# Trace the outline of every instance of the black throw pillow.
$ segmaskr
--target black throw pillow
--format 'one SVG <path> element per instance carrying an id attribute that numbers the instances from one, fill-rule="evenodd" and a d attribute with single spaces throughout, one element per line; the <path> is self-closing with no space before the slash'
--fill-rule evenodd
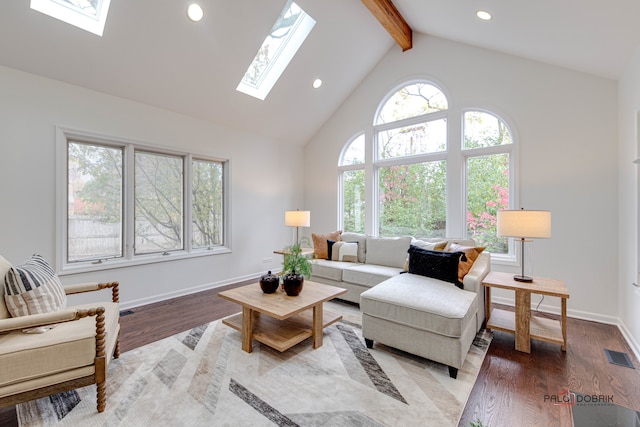
<path id="1" fill-rule="evenodd" d="M 332 253 L 333 245 L 337 242 L 332 240 L 327 240 L 328 255 L 327 259 L 330 260 L 332 259 Z"/>
<path id="2" fill-rule="evenodd" d="M 447 252 L 427 250 L 411 245 L 408 251 L 409 255 L 409 267 L 408 272 L 410 273 L 424 276 L 445 281 L 454 284 L 462 290 L 464 285 L 458 280 L 458 265 L 460 260 L 466 261 L 466 255 L 462 252 Z"/>

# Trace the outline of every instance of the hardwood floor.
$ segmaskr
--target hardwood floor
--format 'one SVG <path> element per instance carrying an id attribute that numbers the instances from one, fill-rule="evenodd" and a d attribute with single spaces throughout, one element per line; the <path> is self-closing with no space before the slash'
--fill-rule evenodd
<path id="1" fill-rule="evenodd" d="M 559 345 L 532 340 L 530 354 L 514 351 L 514 335 L 493 330 L 494 337 L 460 421 L 460 426 L 469 426 L 472 421 L 481 420 L 484 426 L 498 427 L 503 426 L 571 426 L 571 410 L 569 406 L 555 405 L 551 400 L 567 389 L 581 394 L 611 396 L 612 403 L 640 411 L 640 365 L 616 326 L 568 318 L 568 350 L 562 353 Z M 627 353 L 636 369 L 609 364 L 603 349 L 608 349 Z M 504 310 L 513 308 L 501 306 Z M 558 318 L 551 315 L 545 317 Z"/>
<path id="2" fill-rule="evenodd" d="M 494 330 L 494 337 L 461 419 L 460 426 L 469 427 L 471 422 L 481 421 L 484 427 L 515 426 L 571 426 L 570 407 L 552 404 L 549 396 L 557 396 L 568 388 L 583 394 L 612 396 L 613 403 L 640 411 L 640 364 L 615 326 L 568 318 L 568 349 L 566 353 L 561 351 L 559 345 L 533 341 L 530 354 L 515 351 L 513 335 Z M 131 314 L 121 316 L 121 350 L 124 352 L 239 311 L 239 306 L 217 297 L 219 292 L 245 283 L 219 288 L 133 309 Z M 610 364 L 607 360 L 604 352 L 605 348 L 627 353 L 636 367 L 632 369 Z M 0 409 L 0 426 L 17 426 L 14 408 Z"/>

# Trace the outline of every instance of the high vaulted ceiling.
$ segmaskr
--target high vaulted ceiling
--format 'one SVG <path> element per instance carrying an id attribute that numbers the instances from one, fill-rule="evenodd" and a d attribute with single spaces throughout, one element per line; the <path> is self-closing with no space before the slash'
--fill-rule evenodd
<path id="1" fill-rule="evenodd" d="M 360 0 L 296 0 L 298 4 L 317 21 L 316 26 L 265 101 L 260 101 L 234 90 L 287 0 L 112 0 L 103 38 L 94 35 L 29 9 L 29 0 L 3 0 L 0 4 L 0 64 L 9 67 L 211 121 L 248 130 L 289 144 L 305 144 L 390 48 L 400 49 Z M 414 31 L 500 51 L 614 79 L 618 78 L 626 62 L 640 43 L 640 3 L 636 0 L 538 0 L 534 2 L 486 0 L 394 0 L 394 4 Z M 198 23 L 188 21 L 185 8 L 193 1 L 198 1 L 204 8 L 204 19 Z M 485 9 L 493 14 L 494 20 L 485 23 L 474 16 L 477 9 Z M 317 76 L 325 82 L 319 90 L 312 89 L 311 83 Z"/>

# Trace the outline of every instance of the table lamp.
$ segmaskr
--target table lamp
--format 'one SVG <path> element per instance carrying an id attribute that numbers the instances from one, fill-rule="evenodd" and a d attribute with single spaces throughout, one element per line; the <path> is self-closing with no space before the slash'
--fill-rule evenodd
<path id="1" fill-rule="evenodd" d="M 296 227 L 296 244 L 300 243 L 299 242 L 299 227 L 310 227 L 310 211 L 304 211 L 297 210 L 293 211 L 285 211 L 285 225 L 287 226 Z"/>
<path id="2" fill-rule="evenodd" d="M 537 238 L 551 238 L 551 215 L 550 211 L 536 210 L 499 210 L 497 213 L 497 236 L 512 237 L 520 239 L 522 251 L 522 271 L 520 275 L 514 275 L 514 280 L 521 282 L 533 282 L 532 278 L 524 275 L 524 243 L 532 241 L 526 239 Z"/>

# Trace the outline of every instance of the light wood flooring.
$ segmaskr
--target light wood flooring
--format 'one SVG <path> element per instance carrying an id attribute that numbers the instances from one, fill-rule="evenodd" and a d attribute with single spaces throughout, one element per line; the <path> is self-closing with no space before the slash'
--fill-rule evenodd
<path id="1" fill-rule="evenodd" d="M 571 426 L 570 408 L 566 406 L 559 406 L 545 400 L 545 396 L 557 395 L 567 388 L 582 394 L 612 396 L 613 403 L 640 411 L 640 364 L 615 326 L 568 318 L 568 352 L 562 352 L 559 345 L 533 341 L 530 354 L 514 351 L 514 338 L 511 334 L 494 331 L 494 337 L 460 422 L 460 426 L 469 427 L 471 422 L 481 421 L 484 427 L 515 426 Z M 239 306 L 217 297 L 217 292 L 247 283 L 244 282 L 133 309 L 133 313 L 121 317 L 121 351 L 126 351 L 238 312 Z M 606 360 L 604 348 L 627 353 L 636 367 L 632 369 L 611 364 Z M 17 422 L 14 408 L 0 409 L 0 426 L 16 426 Z"/>

